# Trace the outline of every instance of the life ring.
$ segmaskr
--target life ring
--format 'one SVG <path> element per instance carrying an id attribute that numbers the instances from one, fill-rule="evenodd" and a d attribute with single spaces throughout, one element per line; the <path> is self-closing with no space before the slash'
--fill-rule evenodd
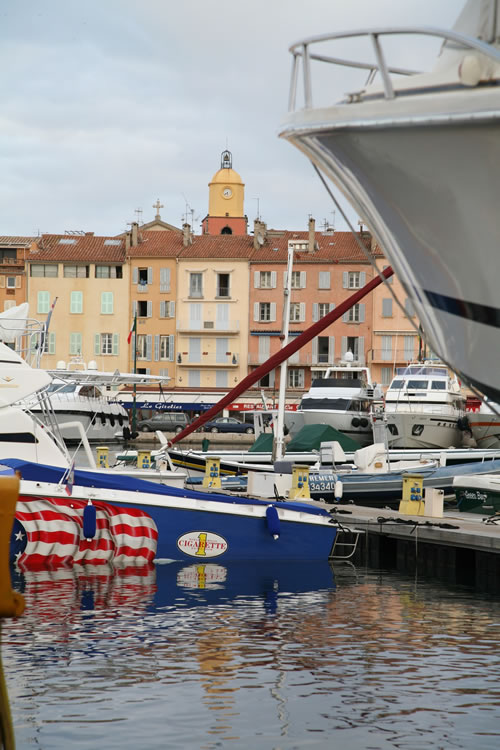
<path id="1" fill-rule="evenodd" d="M 366 428 L 368 425 L 369 424 L 368 419 L 364 418 L 361 418 L 360 421 L 360 426 L 364 428 Z"/>
<path id="2" fill-rule="evenodd" d="M 356 417 L 354 417 L 351 422 L 352 426 L 355 427 L 359 427 L 360 425 L 360 419 Z"/>

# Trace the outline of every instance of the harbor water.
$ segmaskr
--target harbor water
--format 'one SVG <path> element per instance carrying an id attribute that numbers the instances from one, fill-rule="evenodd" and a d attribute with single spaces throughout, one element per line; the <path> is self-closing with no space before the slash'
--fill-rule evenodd
<path id="1" fill-rule="evenodd" d="M 25 615 L 2 623 L 1 649 L 18 749 L 62 750 L 71 749 L 210 750 L 225 748 L 261 750 L 322 749 L 416 750 L 422 747 L 477 750 L 500 747 L 500 702 L 499 669 L 500 603 L 495 597 L 472 590 L 389 571 L 327 562 L 322 564 L 238 565 L 173 563 L 128 570 L 83 567 L 53 572 L 14 573 L 13 584 L 26 597 Z"/>

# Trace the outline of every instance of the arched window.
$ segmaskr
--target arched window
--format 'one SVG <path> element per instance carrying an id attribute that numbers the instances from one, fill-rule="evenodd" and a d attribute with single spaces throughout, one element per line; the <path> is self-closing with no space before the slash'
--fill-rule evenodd
<path id="1" fill-rule="evenodd" d="M 223 234 L 232 234 L 232 228 L 226 225 L 227 226 L 223 227 L 220 233 Z"/>

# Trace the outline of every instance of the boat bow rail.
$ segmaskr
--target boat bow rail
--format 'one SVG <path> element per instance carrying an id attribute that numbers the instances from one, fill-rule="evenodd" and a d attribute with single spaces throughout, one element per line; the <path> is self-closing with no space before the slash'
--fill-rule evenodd
<path id="1" fill-rule="evenodd" d="M 368 71 L 368 77 L 365 85 L 371 84 L 378 72 L 382 82 L 381 96 L 387 100 L 394 99 L 398 96 L 398 90 L 405 87 L 395 87 L 393 81 L 395 75 L 408 77 L 420 75 L 420 71 L 389 65 L 380 38 L 407 35 L 431 37 L 441 39 L 446 45 L 447 41 L 455 49 L 460 48 L 464 56 L 463 61 L 468 63 L 461 70 L 462 84 L 473 85 L 480 81 L 468 78 L 472 73 L 468 70 L 474 63 L 465 60 L 466 53 L 478 53 L 496 65 L 500 65 L 500 50 L 474 37 L 451 30 L 428 26 L 416 27 L 384 27 L 331 33 L 309 37 L 292 44 L 289 49 L 293 57 L 288 106 L 289 113 L 297 112 L 297 101 L 299 70 L 302 65 L 303 91 L 303 105 L 306 110 L 314 108 L 312 85 L 311 60 L 349 68 Z M 353 60 L 342 57 L 335 57 L 311 51 L 312 47 L 322 44 L 363 37 L 371 43 L 375 58 L 373 61 Z M 348 95 L 348 104 L 362 99 L 365 88 Z M 481 67 L 474 66 L 474 70 L 481 72 Z"/>

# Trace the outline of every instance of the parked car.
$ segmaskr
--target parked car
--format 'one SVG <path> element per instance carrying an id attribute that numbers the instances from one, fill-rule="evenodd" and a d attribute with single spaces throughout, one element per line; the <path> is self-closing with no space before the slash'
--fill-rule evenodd
<path id="1" fill-rule="evenodd" d="M 206 423 L 204 426 L 204 431 L 216 433 L 218 432 L 233 433 L 241 433 L 254 434 L 254 426 L 231 417 L 220 417 Z"/>
<path id="2" fill-rule="evenodd" d="M 187 414 L 180 412 L 165 412 L 158 413 L 147 419 L 137 421 L 137 429 L 141 432 L 145 433 L 149 432 L 153 432 L 157 430 L 178 433 L 190 424 L 190 420 Z"/>

